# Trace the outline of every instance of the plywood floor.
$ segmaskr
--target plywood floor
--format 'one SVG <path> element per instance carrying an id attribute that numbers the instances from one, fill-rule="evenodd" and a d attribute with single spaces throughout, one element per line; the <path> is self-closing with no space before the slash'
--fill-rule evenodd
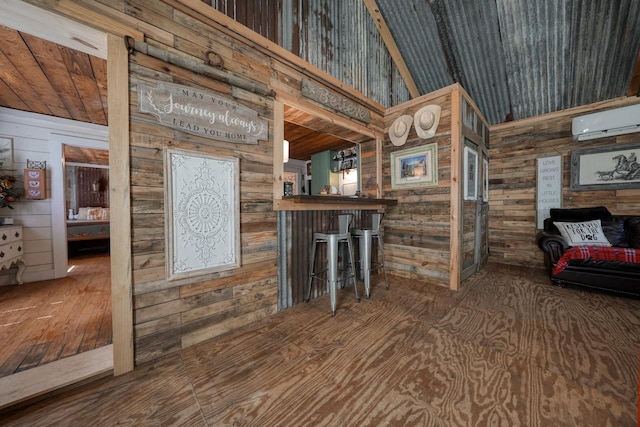
<path id="1" fill-rule="evenodd" d="M 92 254 L 70 259 L 69 265 L 70 269 L 69 275 L 65 278 L 39 282 L 26 283 L 19 286 L 0 286 L 0 377 L 6 376 L 110 344 L 112 340 L 112 323 L 109 254 Z"/>
<path id="2" fill-rule="evenodd" d="M 459 292 L 391 276 L 391 290 L 374 287 L 371 299 L 357 303 L 350 289 L 340 291 L 337 316 L 330 317 L 328 295 L 233 332 L 137 368 L 127 375 L 109 378 L 2 416 L 7 426 L 111 426 L 115 425 L 158 426 L 527 426 L 635 426 L 637 422 L 638 350 L 640 346 L 640 300 L 550 285 L 540 271 L 492 265 L 472 277 Z"/>

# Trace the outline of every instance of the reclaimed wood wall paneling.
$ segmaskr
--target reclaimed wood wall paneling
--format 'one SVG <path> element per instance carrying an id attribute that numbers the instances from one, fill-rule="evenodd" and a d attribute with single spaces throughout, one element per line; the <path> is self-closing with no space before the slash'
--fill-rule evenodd
<path id="1" fill-rule="evenodd" d="M 572 118 L 597 111 L 599 107 L 595 105 L 590 108 L 578 109 L 505 125 L 490 129 L 490 209 L 489 222 L 490 260 L 499 263 L 544 268 L 542 252 L 536 245 L 536 184 L 537 164 L 536 159 L 549 156 L 561 155 L 563 164 L 563 208 L 606 206 L 613 214 L 637 214 L 640 207 L 640 189 L 624 190 L 570 191 L 571 169 L 570 165 L 571 151 L 579 149 L 586 149 L 635 142 L 640 139 L 640 133 L 582 141 L 573 140 L 571 133 Z M 608 103 L 607 108 L 615 106 Z M 628 105 L 627 101 L 620 105 Z"/>
<path id="2" fill-rule="evenodd" d="M 390 272 L 396 275 L 449 287 L 450 255 L 451 147 L 451 102 L 452 92 L 450 90 L 418 103 L 409 103 L 405 109 L 397 108 L 385 117 L 385 129 L 389 128 L 395 119 L 404 114 L 413 115 L 421 107 L 428 104 L 436 104 L 441 106 L 442 110 L 437 132 L 435 136 L 428 140 L 419 139 L 413 126 L 406 143 L 398 148 L 391 143 L 387 132 L 383 144 L 383 160 L 382 169 L 384 197 L 398 200 L 398 204 L 388 208 L 384 223 L 385 255 L 385 262 Z M 392 190 L 391 185 L 391 174 L 390 153 L 429 144 L 434 142 L 438 144 L 438 186 Z"/>
<path id="3" fill-rule="evenodd" d="M 130 154 L 131 158 L 132 212 L 135 354 L 136 363 L 144 362 L 218 335 L 269 315 L 276 310 L 277 229 L 272 197 L 273 149 L 271 141 L 262 141 L 256 145 L 236 144 L 216 141 L 176 131 L 157 124 L 154 118 L 137 111 L 137 85 L 142 82 L 164 81 L 196 87 L 219 93 L 255 110 L 269 122 L 271 135 L 273 130 L 271 101 L 163 62 L 140 53 L 131 55 L 130 110 L 132 125 Z M 172 282 L 165 280 L 165 238 L 163 152 L 164 147 L 173 147 L 219 155 L 234 156 L 240 158 L 240 185 L 242 266 L 238 269 Z M 183 55 L 201 59 L 209 49 L 223 56 L 226 70 L 247 76 L 262 83 L 268 83 L 270 76 L 270 59 L 178 12 L 154 8 L 146 4 L 130 5 L 128 12 L 135 11 L 136 17 L 156 24 L 166 22 L 174 36 L 174 45 L 168 46 L 149 38 L 148 43 Z"/>

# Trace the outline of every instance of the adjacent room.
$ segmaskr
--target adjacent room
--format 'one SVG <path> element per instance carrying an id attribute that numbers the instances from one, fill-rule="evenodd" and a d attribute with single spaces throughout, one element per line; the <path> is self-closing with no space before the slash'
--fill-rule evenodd
<path id="1" fill-rule="evenodd" d="M 242 1 L 158 0 L 8 0 L 0 7 L 0 159 L 2 166 L 0 209 L 0 321 L 4 350 L 0 350 L 0 415 L 5 425 L 415 425 L 632 426 L 637 424 L 640 359 L 640 37 L 640 3 L 630 0 L 603 3 L 526 1 L 260 0 Z"/>

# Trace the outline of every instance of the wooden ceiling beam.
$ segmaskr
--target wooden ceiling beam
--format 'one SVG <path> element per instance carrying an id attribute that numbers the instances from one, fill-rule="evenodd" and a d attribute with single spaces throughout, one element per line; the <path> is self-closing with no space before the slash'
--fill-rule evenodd
<path id="1" fill-rule="evenodd" d="M 412 97 L 416 98 L 420 96 L 418 89 L 402 55 L 401 54 L 393 37 L 375 1 L 376 0 L 363 0 L 389 52 L 401 75 Z"/>

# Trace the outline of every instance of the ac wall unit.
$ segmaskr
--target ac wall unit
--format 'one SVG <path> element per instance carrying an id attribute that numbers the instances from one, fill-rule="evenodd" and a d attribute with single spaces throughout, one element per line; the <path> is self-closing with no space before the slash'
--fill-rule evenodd
<path id="1" fill-rule="evenodd" d="M 640 132 L 640 104 L 603 111 L 574 118 L 572 124 L 572 135 L 579 140 L 585 140 L 617 135 L 636 132 Z"/>

